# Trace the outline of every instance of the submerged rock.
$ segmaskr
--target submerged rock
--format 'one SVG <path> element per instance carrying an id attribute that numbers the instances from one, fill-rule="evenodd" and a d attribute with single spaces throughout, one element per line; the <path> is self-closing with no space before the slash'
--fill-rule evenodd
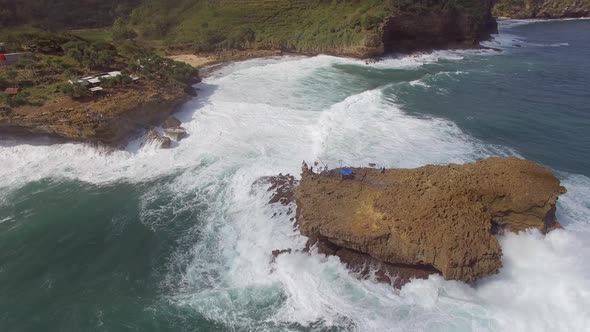
<path id="1" fill-rule="evenodd" d="M 425 279 L 430 275 L 439 273 L 437 270 L 430 266 L 419 265 L 393 264 L 385 262 L 358 251 L 338 246 L 326 240 L 317 238 L 310 238 L 306 245 L 305 251 L 309 252 L 314 249 L 319 253 L 326 255 L 339 257 L 340 261 L 346 265 L 348 269 L 357 274 L 363 278 L 369 277 L 373 275 L 376 281 L 387 283 L 397 288 L 399 288 L 414 278 Z M 291 253 L 291 250 L 275 251 L 272 252 L 275 258 L 279 255 L 285 253 Z"/>
<path id="2" fill-rule="evenodd" d="M 179 141 L 187 137 L 189 135 L 183 127 L 177 126 L 179 127 L 168 128 L 163 130 L 165 135 L 170 138 L 178 142 Z"/>
<path id="3" fill-rule="evenodd" d="M 146 141 L 155 144 L 160 148 L 165 149 L 169 149 L 171 146 L 171 139 L 168 137 L 160 135 L 160 134 L 155 128 L 151 128 L 146 135 Z"/>
<path id="4" fill-rule="evenodd" d="M 382 170 L 367 168 L 353 169 L 354 178 L 350 179 L 340 178 L 338 169 L 320 174 L 305 171 L 295 193 L 297 208 L 296 221 L 302 234 L 312 238 L 310 245 L 315 244 L 320 252 L 337 255 L 354 270 L 367 273 L 367 266 L 373 266 L 384 275 L 398 274 L 402 281 L 414 277 L 425 277 L 429 274 L 440 273 L 446 279 L 472 281 L 481 277 L 497 273 L 501 266 L 501 249 L 495 234 L 503 230 L 518 231 L 535 228 L 545 232 L 559 226 L 555 217 L 555 206 L 558 196 L 565 192 L 558 179 L 547 169 L 532 162 L 514 158 L 490 158 L 479 162 L 461 165 L 427 166 L 414 169 L 394 169 Z"/>
<path id="5" fill-rule="evenodd" d="M 163 122 L 162 127 L 162 128 L 167 129 L 179 127 L 182 125 L 181 121 L 179 120 L 174 116 L 170 116 Z"/>

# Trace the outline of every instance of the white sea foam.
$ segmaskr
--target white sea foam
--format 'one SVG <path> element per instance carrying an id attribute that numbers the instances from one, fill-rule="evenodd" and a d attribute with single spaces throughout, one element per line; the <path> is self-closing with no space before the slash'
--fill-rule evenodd
<path id="1" fill-rule="evenodd" d="M 412 86 L 419 86 L 425 88 L 430 88 L 431 86 L 421 80 L 414 80 L 409 82 L 409 84 Z"/>
<path id="2" fill-rule="evenodd" d="M 424 65 L 438 62 L 442 60 L 461 60 L 464 58 L 466 50 L 462 51 L 450 51 L 444 50 L 442 51 L 436 51 L 428 53 L 417 53 L 410 55 L 401 55 L 386 57 L 377 62 L 370 64 L 370 66 L 381 69 L 389 68 L 404 69 L 408 69 L 417 68 Z"/>
<path id="3" fill-rule="evenodd" d="M 551 19 L 515 19 L 499 20 L 498 25 L 500 30 L 506 29 L 518 26 L 531 24 L 542 23 L 565 21 L 586 20 L 590 20 L 590 17 L 583 17 L 581 18 L 573 18 Z"/>
<path id="4" fill-rule="evenodd" d="M 527 41 L 526 39 L 514 34 L 513 28 L 524 25 L 539 23 L 543 23 L 559 21 L 578 20 L 585 20 L 590 18 L 568 18 L 564 19 L 532 19 L 518 20 L 520 19 L 503 20 L 499 21 L 499 34 L 494 34 L 491 40 L 481 42 L 481 45 L 486 47 L 502 49 L 507 49 L 525 47 L 570 47 L 569 43 L 564 42 L 547 44 L 545 43 L 536 43 Z"/>
<path id="5" fill-rule="evenodd" d="M 82 144 L 0 146 L 0 187 L 18 187 L 27 182 L 47 177 L 74 179 L 96 183 L 119 181 L 141 182 L 171 174 L 170 181 L 145 191 L 141 205 L 141 221 L 155 231 L 164 228 L 177 216 L 193 213 L 195 206 L 203 206 L 194 231 L 199 239 L 190 250 L 178 252 L 170 264 L 170 276 L 163 281 L 173 303 L 190 307 L 205 317 L 237 330 L 294 330 L 301 327 L 318 330 L 334 327 L 360 331 L 582 331 L 589 325 L 590 265 L 584 260 L 590 253 L 589 216 L 590 179 L 576 175 L 563 175 L 570 192 L 560 200 L 559 212 L 566 228 L 544 237 L 534 232 L 501 237 L 505 266 L 499 274 L 481 281 L 472 287 L 463 283 L 446 281 L 438 277 L 414 281 L 398 291 L 372 280 L 359 280 L 345 269 L 336 258 L 296 253 L 281 255 L 272 264 L 270 252 L 275 249 L 302 249 L 306 240 L 296 232 L 283 207 L 266 205 L 270 193 L 250 186 L 258 177 L 280 173 L 296 173 L 302 160 L 321 160 L 333 166 L 341 161 L 355 165 L 377 162 L 381 166 L 412 167 L 428 163 L 465 162 L 494 154 L 512 152 L 483 144 L 465 133 L 452 122 L 439 118 L 410 116 L 392 97 L 383 93 L 392 86 L 375 87 L 351 93 L 344 97 L 322 81 L 309 78 L 319 73 L 337 80 L 346 75 L 330 68 L 337 64 L 366 65 L 355 61 L 323 57 L 254 60 L 225 67 L 205 80 L 199 98 L 186 106 L 179 117 L 191 135 L 172 150 L 157 150 L 134 141 L 126 151 L 105 154 Z M 373 66 L 407 68 L 440 59 L 429 55 L 422 58 L 394 59 Z M 171 206 L 161 205 L 162 198 L 176 203 Z"/>
<path id="6" fill-rule="evenodd" d="M 526 47 L 570 47 L 569 43 L 550 43 L 552 44 L 530 42 L 523 38 L 513 34 L 509 33 L 507 29 L 507 32 L 503 32 L 499 34 L 493 35 L 491 40 L 481 42 L 482 46 L 493 48 L 506 49 Z"/>

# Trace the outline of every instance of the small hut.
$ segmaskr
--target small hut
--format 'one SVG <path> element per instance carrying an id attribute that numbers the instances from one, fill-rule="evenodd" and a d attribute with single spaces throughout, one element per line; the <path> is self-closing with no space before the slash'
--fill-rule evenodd
<path id="1" fill-rule="evenodd" d="M 10 95 L 14 95 L 18 94 L 19 90 L 18 88 L 14 87 L 10 87 L 5 89 L 5 94 Z"/>

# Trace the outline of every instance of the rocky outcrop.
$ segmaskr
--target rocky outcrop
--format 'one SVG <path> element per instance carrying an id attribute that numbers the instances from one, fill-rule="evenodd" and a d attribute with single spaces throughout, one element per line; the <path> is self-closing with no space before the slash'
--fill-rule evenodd
<path id="1" fill-rule="evenodd" d="M 176 141 L 180 141 L 188 136 L 188 134 L 184 128 L 179 126 L 180 127 L 168 128 L 163 130 L 165 135 L 170 138 Z"/>
<path id="2" fill-rule="evenodd" d="M 279 203 L 288 207 L 286 214 L 289 215 L 293 215 L 294 209 L 295 196 L 294 198 L 295 188 L 299 182 L 295 177 L 289 174 L 284 175 L 280 174 L 277 176 L 269 176 L 263 177 L 254 182 L 252 186 L 253 189 L 263 187 L 267 188 L 267 191 L 272 193 L 269 204 Z M 296 220 L 292 216 L 291 221 Z M 281 249 L 276 251 L 282 253 Z"/>
<path id="3" fill-rule="evenodd" d="M 155 129 L 157 128 L 151 128 L 147 133 L 145 137 L 145 141 L 148 143 L 156 145 L 159 148 L 163 149 L 167 149 L 171 148 L 172 144 L 172 142 L 170 138 L 162 135 Z"/>
<path id="4" fill-rule="evenodd" d="M 447 48 L 468 48 L 479 47 L 480 41 L 490 38 L 491 34 L 497 33 L 497 24 L 491 13 L 492 1 L 488 0 L 473 1 L 476 10 L 460 9 L 451 5 L 442 7 L 438 12 L 426 8 L 409 13 L 405 13 L 388 18 L 383 25 L 383 49 L 385 53 L 398 52 L 409 52 Z"/>
<path id="5" fill-rule="evenodd" d="M 420 277 L 433 273 L 440 273 L 446 279 L 470 281 L 499 272 L 501 265 L 501 249 L 495 234 L 503 230 L 518 231 L 535 228 L 545 232 L 559 226 L 555 217 L 555 206 L 558 196 L 565 192 L 558 179 L 547 169 L 532 162 L 513 158 L 492 158 L 475 163 L 462 165 L 426 166 L 415 169 L 396 169 L 382 170 L 367 168 L 353 169 L 354 179 L 344 179 L 334 170 L 320 174 L 305 171 L 295 193 L 297 206 L 296 221 L 300 231 L 311 239 L 312 245 L 319 240 L 323 251 L 337 255 L 350 266 L 362 272 L 363 266 L 379 264 L 377 271 L 401 272 L 406 280 L 413 275 Z"/>
<path id="6" fill-rule="evenodd" d="M 184 93 L 182 87 L 151 82 L 145 82 L 126 88 L 122 88 L 115 93 L 96 96 L 88 100 L 74 100 L 69 97 L 62 96 L 47 102 L 42 106 L 33 106 L 29 105 L 18 107 L 8 111 L 0 113 L 0 132 L 15 135 L 46 135 L 60 138 L 70 141 L 78 141 L 96 143 L 117 147 L 125 144 L 130 136 L 141 131 L 160 124 L 168 118 L 176 109 L 191 98 Z"/>
<path id="7" fill-rule="evenodd" d="M 284 175 L 280 173 L 278 176 L 264 177 L 258 180 L 255 184 L 267 184 L 271 186 L 268 189 L 268 191 L 273 193 L 272 194 L 269 204 L 280 203 L 284 205 L 288 205 L 294 202 L 295 198 L 294 196 L 295 188 L 299 183 L 299 181 L 295 179 L 295 177 L 289 174 Z"/>
<path id="8" fill-rule="evenodd" d="M 174 116 L 169 116 L 162 124 L 162 128 L 167 129 L 169 129 L 179 127 L 182 125 L 181 121 L 179 120 Z"/>
<path id="9" fill-rule="evenodd" d="M 189 136 L 185 128 L 181 126 L 181 121 L 177 119 L 177 118 L 173 116 L 169 116 L 162 124 L 163 131 L 165 136 L 169 138 L 178 142 Z"/>
<path id="10" fill-rule="evenodd" d="M 494 14 L 498 17 L 523 19 L 536 18 L 550 19 L 553 18 L 573 18 L 586 17 L 590 16 L 590 0 L 498 0 L 494 8 Z"/>
<path id="11" fill-rule="evenodd" d="M 394 264 L 382 261 L 371 256 L 358 251 L 336 245 L 324 239 L 314 238 L 310 238 L 306 245 L 305 251 L 309 252 L 314 249 L 319 253 L 326 255 L 339 257 L 340 261 L 347 266 L 347 268 L 361 277 L 365 278 L 373 275 L 377 281 L 386 283 L 398 288 L 409 282 L 412 278 L 425 279 L 430 275 L 440 273 L 431 266 L 422 265 Z M 279 255 L 285 252 L 278 252 Z"/>

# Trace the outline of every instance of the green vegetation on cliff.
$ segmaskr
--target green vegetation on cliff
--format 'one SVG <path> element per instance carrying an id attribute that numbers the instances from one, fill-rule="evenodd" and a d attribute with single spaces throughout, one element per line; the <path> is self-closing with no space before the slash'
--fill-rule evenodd
<path id="1" fill-rule="evenodd" d="M 196 70 L 188 65 L 163 58 L 144 49 L 131 42 L 124 42 L 114 45 L 106 42 L 87 40 L 71 34 L 60 34 L 37 30 L 29 30 L 10 33 L 5 33 L 0 35 L 9 51 L 22 53 L 16 62 L 0 66 L 0 91 L 10 88 L 17 88 L 18 92 L 14 94 L 0 93 L 0 109 L 7 109 L 24 105 L 39 106 L 64 94 L 79 98 L 89 96 L 87 88 L 82 89 L 78 86 L 69 84 L 68 80 L 76 81 L 80 77 L 92 75 L 101 72 L 120 71 L 124 74 L 110 82 L 105 82 L 104 88 L 131 83 L 128 75 L 134 75 L 145 80 L 157 81 L 161 84 L 176 85 L 182 90 L 186 84 L 192 83 L 192 78 L 197 77 Z"/>
<path id="2" fill-rule="evenodd" d="M 383 25 L 390 17 L 401 17 L 423 25 L 422 30 L 427 30 L 428 21 L 423 17 L 451 17 L 451 21 L 461 20 L 460 27 L 454 30 L 471 32 L 489 18 L 491 0 L 222 0 L 178 0 L 173 3 L 167 0 L 24 0 L 17 2 L 9 0 L 0 0 L 0 26 L 35 26 L 57 30 L 91 28 L 112 26 L 111 31 L 95 30 L 89 33 L 107 40 L 122 40 L 137 39 L 144 44 L 177 52 L 182 51 L 210 52 L 240 49 L 270 49 L 309 53 L 329 53 L 363 56 L 379 54 L 383 51 Z M 83 31 L 77 34 L 88 34 Z"/>
<path id="3" fill-rule="evenodd" d="M 141 0 L 23 0 L 0 0 L 0 27 L 11 27 L 23 25 L 33 26 L 46 29 L 87 28 L 110 26 L 114 22 L 115 18 L 127 16 L 135 6 L 139 4 Z"/>
<path id="4" fill-rule="evenodd" d="M 454 11 L 470 16 L 475 23 L 482 22 L 489 13 L 489 0 L 483 0 L 289 0 L 229 0 L 225 1 L 181 0 L 171 7 L 167 1 L 159 0 L 144 0 L 141 5 L 130 14 L 129 26 L 138 33 L 141 39 L 160 39 L 171 49 L 199 51 L 215 51 L 233 49 L 271 48 L 299 52 L 324 52 L 344 54 L 366 54 L 374 51 L 379 52 L 382 37 L 381 28 L 386 19 L 393 16 L 414 15 L 419 22 L 422 13 L 438 13 L 442 15 Z"/>
<path id="5" fill-rule="evenodd" d="M 523 18 L 554 18 L 577 17 L 590 16 L 590 0 L 499 0 L 494 8 L 494 14 L 498 17 Z"/>
<path id="6" fill-rule="evenodd" d="M 163 39 L 167 45 L 173 48 L 190 49 L 196 51 L 213 51 L 223 49 L 258 48 L 269 48 L 305 51 L 309 51 L 369 45 L 373 44 L 370 31 L 375 29 L 393 11 L 389 1 L 372 0 L 362 1 L 321 1 L 317 0 L 303 1 L 299 0 L 249 1 L 228 1 L 218 2 L 194 0 L 183 0 L 173 7 L 163 0 L 146 0 L 143 5 L 132 13 L 130 20 L 131 25 L 145 39 Z"/>

